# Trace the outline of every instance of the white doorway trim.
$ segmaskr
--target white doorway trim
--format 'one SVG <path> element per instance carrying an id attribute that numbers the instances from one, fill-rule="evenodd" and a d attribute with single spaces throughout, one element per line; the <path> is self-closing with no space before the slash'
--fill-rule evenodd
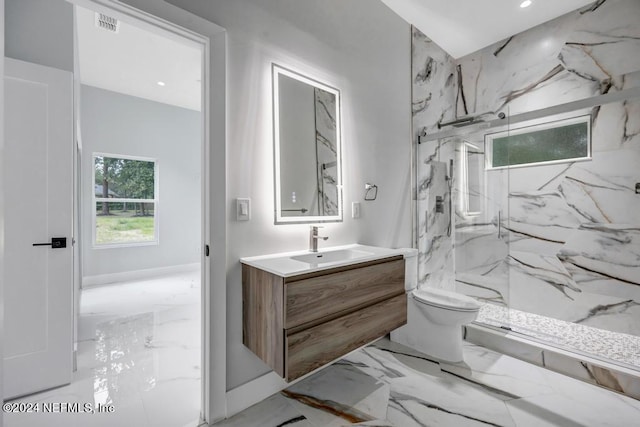
<path id="1" fill-rule="evenodd" d="M 226 32 L 223 28 L 168 3 L 155 0 L 66 0 L 75 5 L 106 13 L 124 21 L 134 21 L 135 25 L 153 32 L 170 33 L 183 40 L 187 39 L 203 48 L 202 93 L 203 134 L 202 155 L 202 260 L 202 420 L 211 423 L 226 418 L 226 161 Z M 205 247 L 210 247 L 209 256 L 204 256 Z"/>
<path id="2" fill-rule="evenodd" d="M 0 0 L 0 58 L 3 58 L 0 62 L 0 101 L 0 133 L 0 384 L 4 384 L 3 359 L 4 361 L 4 261 L 4 220 L 5 216 L 4 195 L 4 180 L 3 171 L 5 170 L 4 163 L 4 101 L 4 41 L 5 37 L 4 12 L 4 0 Z M 0 401 L 4 402 L 4 394 L 3 387 L 0 387 Z M 3 413 L 0 411 L 0 427 L 3 427 Z"/>

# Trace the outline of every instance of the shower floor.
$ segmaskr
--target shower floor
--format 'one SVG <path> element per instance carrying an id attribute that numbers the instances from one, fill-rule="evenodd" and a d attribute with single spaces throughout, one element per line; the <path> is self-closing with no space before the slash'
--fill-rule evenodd
<path id="1" fill-rule="evenodd" d="M 508 308 L 492 304 L 485 303 L 482 307 L 476 321 L 487 325 L 499 327 L 509 327 L 511 330 L 561 348 L 578 352 L 593 357 L 625 366 L 636 370 L 640 370 L 640 337 L 636 336 L 587 326 Z"/>

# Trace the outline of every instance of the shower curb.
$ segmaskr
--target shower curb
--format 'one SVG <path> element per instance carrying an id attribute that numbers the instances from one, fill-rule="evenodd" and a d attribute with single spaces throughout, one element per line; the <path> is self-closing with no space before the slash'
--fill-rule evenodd
<path id="1" fill-rule="evenodd" d="M 536 365 L 567 376 L 619 393 L 640 401 L 640 369 L 636 370 L 606 362 L 583 354 L 567 351 L 529 338 L 515 332 L 473 323 L 463 327 L 464 339 L 469 342 Z"/>

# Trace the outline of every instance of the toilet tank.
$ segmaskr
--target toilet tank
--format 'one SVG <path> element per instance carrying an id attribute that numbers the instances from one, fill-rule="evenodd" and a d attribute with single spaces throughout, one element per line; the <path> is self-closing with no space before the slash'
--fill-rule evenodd
<path id="1" fill-rule="evenodd" d="M 405 261 L 405 290 L 410 291 L 416 288 L 418 283 L 418 250 L 411 248 L 403 248 L 402 251 Z"/>

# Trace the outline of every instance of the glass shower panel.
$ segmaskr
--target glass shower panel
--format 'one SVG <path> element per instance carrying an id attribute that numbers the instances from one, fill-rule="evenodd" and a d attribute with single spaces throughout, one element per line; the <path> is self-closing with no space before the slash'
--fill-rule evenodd
<path id="1" fill-rule="evenodd" d="M 509 271 L 508 199 L 509 169 L 493 170 L 488 169 L 487 154 L 485 149 L 484 130 L 456 138 L 455 151 L 454 198 L 455 248 L 455 271 L 456 291 L 476 298 L 485 303 L 479 314 L 477 321 L 493 326 L 506 327 L 510 326 L 508 309 L 510 302 Z"/>
<path id="2" fill-rule="evenodd" d="M 447 128 L 423 140 L 417 150 L 417 194 L 420 285 L 450 289 L 476 298 L 484 303 L 477 320 L 481 324 L 509 329 L 516 334 L 573 352 L 640 370 L 640 190 L 640 92 L 628 99 L 618 97 L 599 105 L 588 100 L 515 115 L 486 122 L 479 120 L 472 126 Z"/>
<path id="3" fill-rule="evenodd" d="M 640 134 L 632 129 L 640 129 L 630 118 L 640 109 L 640 100 L 635 98 L 518 123 L 511 131 L 521 139 L 530 138 L 531 146 L 564 146 L 579 154 L 581 158 L 521 165 L 509 168 L 508 201 L 510 300 L 510 322 L 513 330 L 562 348 L 633 367 L 640 368 L 640 257 L 640 186 L 636 192 L 636 183 L 640 183 Z M 545 141 L 539 141 L 534 137 L 540 128 L 546 129 Z M 585 134 L 588 151 L 585 156 Z"/>

